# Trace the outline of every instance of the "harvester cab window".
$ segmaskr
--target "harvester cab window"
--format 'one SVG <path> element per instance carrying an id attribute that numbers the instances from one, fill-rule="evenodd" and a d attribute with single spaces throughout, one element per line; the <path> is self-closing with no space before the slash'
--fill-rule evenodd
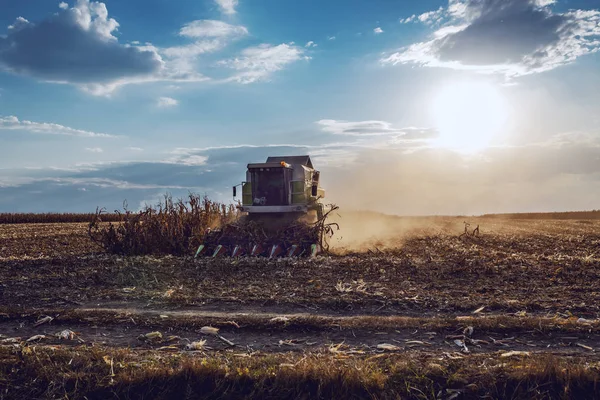
<path id="1" fill-rule="evenodd" d="M 252 171 L 252 186 L 254 190 L 253 196 L 253 200 L 254 205 L 265 205 L 267 206 L 282 205 L 286 204 L 285 200 L 284 179 L 284 168 L 274 168 L 266 169 Z"/>

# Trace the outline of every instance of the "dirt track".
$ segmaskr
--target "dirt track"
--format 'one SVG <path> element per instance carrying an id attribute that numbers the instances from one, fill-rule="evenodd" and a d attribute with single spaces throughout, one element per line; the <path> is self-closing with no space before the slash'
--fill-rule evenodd
<path id="1" fill-rule="evenodd" d="M 522 351 L 560 355 L 577 355 L 600 359 L 594 350 L 600 347 L 600 325 L 590 321 L 559 325 L 553 324 L 552 319 L 537 317 L 519 318 L 489 315 L 485 317 L 461 316 L 443 319 L 435 316 L 428 318 L 384 317 L 371 315 L 347 316 L 309 313 L 290 309 L 288 313 L 281 313 L 281 307 L 270 310 L 266 308 L 239 307 L 235 312 L 212 311 L 200 309 L 167 310 L 134 308 L 131 304 L 107 304 L 108 307 L 75 308 L 62 312 L 55 310 L 37 310 L 35 314 L 5 315 L 0 322 L 1 341 L 21 343 L 36 335 L 45 335 L 44 339 L 37 341 L 41 345 L 59 345 L 75 346 L 83 344 L 149 349 L 184 350 L 186 345 L 203 338 L 208 340 L 208 346 L 215 350 L 234 348 L 247 352 L 330 351 L 340 345 L 340 350 L 374 354 L 384 352 L 377 346 L 386 343 L 399 347 L 395 351 L 424 351 L 432 353 L 452 353 L 471 354 Z M 219 326 L 221 335 L 233 342 L 234 347 L 211 335 L 203 335 L 199 330 L 204 326 Z M 152 331 L 160 331 L 165 339 L 151 343 L 138 338 Z M 55 336 L 65 330 L 76 332 L 76 339 L 63 340 Z M 35 327 L 37 316 L 52 315 L 54 320 Z M 492 326 L 499 317 L 502 322 L 496 327 Z M 472 327 L 472 333 L 464 332 Z"/>

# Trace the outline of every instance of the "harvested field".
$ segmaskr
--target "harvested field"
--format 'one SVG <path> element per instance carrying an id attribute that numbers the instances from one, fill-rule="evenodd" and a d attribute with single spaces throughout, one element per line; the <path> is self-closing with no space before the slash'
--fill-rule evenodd
<path id="1" fill-rule="evenodd" d="M 108 255 L 88 238 L 86 223 L 0 225 L 0 398 L 104 398 L 109 395 L 124 398 L 238 397 L 285 398 L 597 398 L 600 369 L 600 220 L 469 218 L 469 235 L 463 235 L 465 218 L 429 218 L 359 217 L 340 217 L 341 236 L 333 240 L 334 254 L 310 259 L 210 258 Z M 206 327 L 220 328 L 216 335 Z M 479 235 L 470 234 L 479 225 Z"/>
<path id="2" fill-rule="evenodd" d="M 65 213 L 0 213 L 0 224 L 19 224 L 42 223 L 89 223 L 96 217 L 96 213 L 83 214 Z M 116 213 L 109 214 L 104 212 L 103 217 L 103 221 L 119 221 L 122 217 Z"/>

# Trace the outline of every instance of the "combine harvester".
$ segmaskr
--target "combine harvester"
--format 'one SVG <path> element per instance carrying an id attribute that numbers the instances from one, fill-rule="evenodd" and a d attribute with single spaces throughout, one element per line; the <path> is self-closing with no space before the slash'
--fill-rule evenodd
<path id="1" fill-rule="evenodd" d="M 320 186 L 320 172 L 314 169 L 309 156 L 290 156 L 286 157 L 268 157 L 266 162 L 247 164 L 246 181 L 233 187 L 233 197 L 237 198 L 237 188 L 241 186 L 242 200 L 237 209 L 243 213 L 239 220 L 207 234 L 203 243 L 198 249 L 195 256 L 229 256 L 234 257 L 245 256 L 292 257 L 313 256 L 327 249 L 327 239 L 333 234 L 332 224 L 325 224 L 326 215 L 325 207 L 320 201 L 324 196 L 324 191 Z"/>

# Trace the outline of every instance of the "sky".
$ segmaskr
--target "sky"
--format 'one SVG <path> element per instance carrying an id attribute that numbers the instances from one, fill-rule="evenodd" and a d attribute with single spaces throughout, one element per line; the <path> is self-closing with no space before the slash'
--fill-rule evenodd
<path id="1" fill-rule="evenodd" d="M 231 187 L 244 180 L 247 163 L 264 161 L 268 156 L 309 154 L 320 173 L 327 200 L 345 209 L 362 209 L 402 215 L 443 215 L 600 209 L 600 0 L 303 0 L 159 0 L 97 1 L 0 0 L 0 212 L 92 212 L 99 206 L 111 211 L 127 203 L 130 210 L 158 202 L 166 192 L 178 198 L 192 191 L 222 201 L 232 202 Z"/>

